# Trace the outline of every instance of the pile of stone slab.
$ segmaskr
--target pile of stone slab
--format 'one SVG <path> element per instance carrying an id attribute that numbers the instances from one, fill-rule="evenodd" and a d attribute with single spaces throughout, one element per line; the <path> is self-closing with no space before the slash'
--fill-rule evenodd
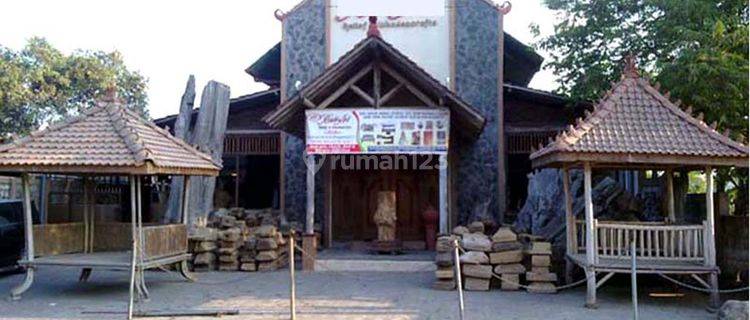
<path id="1" fill-rule="evenodd" d="M 527 245 L 526 254 L 530 257 L 529 262 L 531 267 L 530 271 L 526 273 L 526 279 L 528 283 L 527 287 L 527 291 L 531 293 L 556 293 L 556 288 L 555 283 L 557 280 L 557 275 L 550 271 L 552 250 L 551 250 L 551 242 L 536 240 L 531 242 Z"/>
<path id="2" fill-rule="evenodd" d="M 454 253 L 453 249 L 455 240 L 459 239 L 459 237 L 455 235 L 441 235 L 437 237 L 435 249 L 436 249 L 435 262 L 437 268 L 435 272 L 436 281 L 433 284 L 433 288 L 439 290 L 453 290 L 456 288 L 454 264 L 454 258 L 453 260 Z"/>
<path id="3" fill-rule="evenodd" d="M 223 271 L 270 271 L 287 265 L 288 240 L 278 230 L 277 225 L 281 222 L 274 210 L 267 209 L 255 210 L 246 210 L 242 208 L 232 208 L 230 209 L 219 209 L 212 213 L 205 227 L 195 226 L 189 230 L 189 252 L 194 255 L 191 261 L 191 269 L 196 272 L 204 272 L 216 270 Z"/>
<path id="4" fill-rule="evenodd" d="M 190 230 L 188 238 L 189 250 L 193 255 L 193 259 L 189 261 L 191 270 L 198 272 L 205 272 L 215 270 L 217 263 L 217 257 L 215 251 L 217 250 L 218 230 L 210 227 L 195 227 Z"/>
<path id="5" fill-rule="evenodd" d="M 258 271 L 270 271 L 275 270 L 285 265 L 286 249 L 286 240 L 274 225 L 264 225 L 257 228 L 254 233 L 256 245 L 255 250 L 257 252 L 255 259 Z"/>
<path id="6" fill-rule="evenodd" d="M 523 258 L 522 244 L 518 240 L 517 234 L 508 227 L 500 227 L 491 238 L 492 243 L 491 250 L 489 257 L 490 262 L 493 267 L 493 272 L 500 277 L 499 285 L 502 290 L 515 291 L 519 290 L 521 282 L 520 276 L 526 272 L 526 267 L 522 264 Z"/>
<path id="7" fill-rule="evenodd" d="M 463 229 L 459 227 L 455 228 L 454 232 L 461 234 L 461 246 L 465 252 L 460 257 L 461 266 L 462 268 L 463 284 L 464 289 L 470 291 L 489 291 L 491 280 L 493 277 L 493 271 L 488 254 L 492 251 L 492 243 L 489 237 L 484 234 L 484 224 L 478 221 L 470 224 L 467 228 Z"/>

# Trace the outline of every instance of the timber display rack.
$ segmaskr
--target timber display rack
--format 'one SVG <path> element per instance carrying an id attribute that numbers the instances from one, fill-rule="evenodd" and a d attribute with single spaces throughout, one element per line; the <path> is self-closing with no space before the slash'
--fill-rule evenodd
<path id="1" fill-rule="evenodd" d="M 143 270 L 174 264 L 185 278 L 192 279 L 186 266 L 189 258 L 187 236 L 189 179 L 185 179 L 182 198 L 181 217 L 177 223 L 159 225 L 143 223 L 141 196 L 142 180 L 154 176 L 216 176 L 221 168 L 209 156 L 178 139 L 123 106 L 111 88 L 106 98 L 80 115 L 0 146 L 0 173 L 4 175 L 18 175 L 22 176 L 25 241 L 25 253 L 19 264 L 27 268 L 24 282 L 11 290 L 11 298 L 18 299 L 33 283 L 35 270 L 40 267 L 82 267 L 81 280 L 85 280 L 93 268 L 125 270 L 131 272 L 129 311 L 131 315 L 135 289 L 140 297 L 148 296 Z M 49 174 L 79 176 L 83 181 L 83 221 L 70 221 L 52 224 L 33 225 L 31 195 L 31 174 Z M 105 176 L 128 176 L 130 191 L 130 221 L 104 221 L 95 218 L 93 199 L 96 179 Z"/>

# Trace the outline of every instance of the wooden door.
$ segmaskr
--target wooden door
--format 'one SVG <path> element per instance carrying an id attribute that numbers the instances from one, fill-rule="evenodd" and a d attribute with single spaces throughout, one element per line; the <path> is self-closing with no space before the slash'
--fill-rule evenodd
<path id="1" fill-rule="evenodd" d="M 377 208 L 377 192 L 390 190 L 396 192 L 397 219 L 397 236 L 400 240 L 407 241 L 424 240 L 424 226 L 421 215 L 427 205 L 436 206 L 438 198 L 438 175 L 436 169 L 412 168 L 399 168 L 401 169 L 381 170 L 374 169 L 364 170 L 353 170 L 336 169 L 332 171 L 333 213 L 332 222 L 333 240 L 338 241 L 370 241 L 377 238 L 377 228 L 371 217 Z"/>

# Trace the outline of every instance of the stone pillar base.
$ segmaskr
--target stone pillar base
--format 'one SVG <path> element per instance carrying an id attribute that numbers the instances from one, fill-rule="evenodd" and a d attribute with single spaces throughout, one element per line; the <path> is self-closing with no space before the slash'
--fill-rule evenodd
<path id="1" fill-rule="evenodd" d="M 316 267 L 314 267 L 317 254 L 317 241 L 315 234 L 307 234 L 303 236 L 303 241 L 302 245 L 305 253 L 302 255 L 303 269 L 305 271 L 314 271 Z"/>

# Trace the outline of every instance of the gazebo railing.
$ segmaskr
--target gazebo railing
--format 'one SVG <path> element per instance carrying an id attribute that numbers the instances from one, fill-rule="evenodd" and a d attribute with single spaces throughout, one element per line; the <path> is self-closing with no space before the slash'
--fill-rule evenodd
<path id="1" fill-rule="evenodd" d="M 708 245 L 706 233 L 708 229 L 705 221 L 700 225 L 681 225 L 667 224 L 660 222 L 637 222 L 601 221 L 594 219 L 594 232 L 596 260 L 600 258 L 619 259 L 630 259 L 631 255 L 630 248 L 630 242 L 635 241 L 636 247 L 636 258 L 670 261 L 680 261 L 705 262 L 705 253 Z M 577 247 L 577 253 L 586 254 L 585 221 L 579 220 L 576 223 L 577 237 L 576 241 Z"/>

